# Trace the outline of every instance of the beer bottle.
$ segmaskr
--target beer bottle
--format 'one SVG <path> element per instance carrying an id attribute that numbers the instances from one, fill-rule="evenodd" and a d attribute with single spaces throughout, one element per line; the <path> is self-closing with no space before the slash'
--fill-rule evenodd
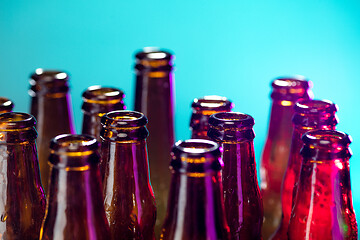
<path id="1" fill-rule="evenodd" d="M 257 179 L 253 140 L 255 136 L 253 129 L 254 120 L 250 115 L 234 112 L 226 112 L 222 113 L 217 113 L 210 116 L 209 121 L 210 128 L 207 135 L 214 141 L 218 143 L 223 148 L 222 157 L 224 163 L 224 167 L 222 171 L 222 179 L 223 183 L 225 211 L 230 230 L 231 239 L 252 240 L 261 240 L 261 229 L 263 221 L 263 204 Z"/>
<path id="2" fill-rule="evenodd" d="M 101 143 L 100 135 L 101 125 L 100 121 L 102 116 L 106 113 L 112 111 L 118 110 L 122 110 L 126 109 L 123 99 L 125 97 L 124 92 L 116 88 L 106 87 L 97 86 L 90 86 L 82 95 L 83 100 L 82 109 L 83 113 L 83 117 L 82 134 L 85 134 L 93 136 Z"/>
<path id="3" fill-rule="evenodd" d="M 300 154 L 300 150 L 303 144 L 301 138 L 304 133 L 310 130 L 318 129 L 331 130 L 335 130 L 335 127 L 338 122 L 337 115 L 336 117 L 337 106 L 333 103 L 327 100 L 304 100 L 295 104 L 295 113 L 292 120 L 294 127 L 289 159 L 282 186 L 282 215 L 281 222 L 276 232 L 273 234 L 272 239 L 287 239 L 287 234 L 291 211 L 293 204 L 293 197 L 297 190 L 297 184 L 300 174 L 302 158 Z"/>
<path id="4" fill-rule="evenodd" d="M 151 186 L 149 172 L 146 143 L 146 139 L 149 134 L 145 126 L 147 123 L 147 118 L 141 113 L 133 111 L 113 111 L 104 115 L 101 120 L 102 127 L 101 134 L 102 141 L 101 146 L 102 167 L 105 174 L 103 184 L 103 190 L 105 210 L 110 225 L 111 239 L 127 239 L 150 240 L 155 239 L 154 231 L 154 227 L 156 219 L 156 210 L 154 194 Z"/>
<path id="5" fill-rule="evenodd" d="M 14 105 L 12 101 L 7 98 L 1 97 L 0 98 L 0 114 L 2 113 L 11 112 L 13 109 Z"/>
<path id="6" fill-rule="evenodd" d="M 42 182 L 45 191 L 47 191 L 50 172 L 50 168 L 48 164 L 48 158 L 50 153 L 49 148 L 49 144 L 51 139 L 60 134 L 67 133 L 75 133 L 73 122 L 72 110 L 69 92 L 68 80 L 69 80 L 67 73 L 58 71 L 46 71 L 39 68 L 31 75 L 29 95 L 31 96 L 31 114 L 36 118 L 37 122 L 36 128 L 38 132 L 37 146 L 39 157 L 39 162 Z"/>
<path id="7" fill-rule="evenodd" d="M 272 83 L 272 91 L 271 95 L 272 103 L 268 133 L 261 159 L 260 173 L 261 183 L 261 190 L 264 206 L 264 221 L 262 231 L 264 239 L 268 239 L 280 224 L 281 218 L 281 185 L 289 157 L 292 133 L 293 129 L 291 120 L 294 113 L 293 107 L 296 102 L 301 100 L 312 99 L 313 95 L 311 91 L 312 83 L 301 76 L 295 76 L 293 77 L 284 77 L 275 79 Z"/>
<path id="8" fill-rule="evenodd" d="M 212 141 L 200 139 L 193 139 L 185 141 L 178 141 L 174 146 L 171 155 L 172 159 L 170 164 L 172 175 L 167 212 L 160 237 L 161 240 L 175 239 L 178 240 L 209 240 L 230 239 L 228 226 L 226 222 L 223 199 L 223 193 L 221 175 L 220 171 L 223 165 L 219 145 Z"/>
<path id="9" fill-rule="evenodd" d="M 45 240 L 55 239 L 60 240 L 71 239 L 98 240 L 102 239 L 106 240 L 110 239 L 109 226 L 105 214 L 102 195 L 102 190 L 98 165 L 100 157 L 98 151 L 98 143 L 95 138 L 85 135 L 79 135 L 63 134 L 52 139 L 50 145 L 51 153 L 49 157 L 49 162 L 51 166 L 51 172 L 48 196 L 47 197 L 48 203 L 46 211 L 46 215 L 41 230 L 40 239 Z"/>
<path id="10" fill-rule="evenodd" d="M 291 213 L 288 235 L 289 239 L 294 240 L 306 239 L 319 240 L 340 240 L 338 239 L 355 240 L 358 238 L 357 229 L 357 224 L 353 207 L 350 179 L 349 166 L 349 160 L 351 153 L 349 146 L 351 139 L 347 134 L 332 130 L 313 130 L 304 134 L 302 138 L 304 144 L 301 150 L 301 154 L 303 158 L 297 194 L 295 195 L 294 206 Z"/>
<path id="11" fill-rule="evenodd" d="M 152 185 L 155 193 L 157 208 L 157 218 L 155 228 L 156 235 L 158 236 L 160 232 L 162 223 L 165 216 L 167 199 L 170 183 L 170 175 L 169 170 L 170 154 L 171 148 L 174 143 L 174 111 L 173 107 L 174 99 L 173 84 L 174 86 L 173 65 L 172 67 L 173 56 L 169 52 L 159 50 L 152 48 L 145 48 L 144 50 L 136 54 L 136 86 L 135 111 L 142 112 L 149 120 L 147 127 L 149 131 L 149 136 L 147 140 L 149 157 L 149 161 Z"/>
<path id="12" fill-rule="evenodd" d="M 1 239 L 20 239 L 35 240 L 39 239 L 40 229 L 45 212 L 46 201 L 40 178 L 39 166 L 37 156 L 36 142 L 37 133 L 34 126 L 36 122 L 34 117 L 25 113 L 12 112 L 0 114 L 0 170 L 1 174 L 0 195 L 0 233 Z"/>
<path id="13" fill-rule="evenodd" d="M 192 131 L 191 139 L 209 139 L 207 135 L 208 130 L 209 126 L 208 122 L 210 115 L 220 112 L 230 112 L 234 105 L 231 101 L 224 97 L 216 96 L 206 96 L 199 99 L 195 98 L 192 104 L 192 114 L 190 122 L 190 128 Z"/>

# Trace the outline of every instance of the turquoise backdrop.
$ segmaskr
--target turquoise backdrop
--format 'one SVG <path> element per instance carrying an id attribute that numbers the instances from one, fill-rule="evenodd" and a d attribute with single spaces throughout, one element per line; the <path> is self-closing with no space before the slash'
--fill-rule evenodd
<path id="1" fill-rule="evenodd" d="M 54 1 L 36 0 L 28 1 L 0 0 L 0 96 L 10 97 L 15 103 L 15 111 L 29 111 L 29 97 L 27 93 L 29 75 L 37 67 L 67 70 L 71 75 L 71 91 L 76 125 L 79 133 L 82 119 L 81 106 L 81 93 L 87 86 L 98 84 L 114 86 L 123 89 L 127 95 L 125 101 L 129 109 L 133 109 L 134 89 L 134 52 L 146 46 L 157 46 L 169 49 L 175 53 L 176 109 L 176 139 L 185 139 L 189 137 L 190 105 L 193 98 L 211 94 L 226 96 L 235 103 L 235 110 L 252 115 L 255 119 L 255 146 L 257 161 L 260 157 L 267 131 L 270 102 L 270 81 L 279 75 L 300 74 L 306 76 L 314 82 L 313 91 L 317 99 L 328 99 L 338 104 L 340 123 L 337 128 L 351 135 L 354 140 L 351 146 L 354 154 L 351 160 L 351 173 L 354 205 L 360 220 L 360 173 L 360 113 L 359 109 L 360 99 L 360 0 L 300 0 L 296 1 L 278 0 L 270 1 L 264 0 L 242 1 L 192 0 L 173 1 L 157 0 L 150 1 L 86 0 L 70 0 Z"/>

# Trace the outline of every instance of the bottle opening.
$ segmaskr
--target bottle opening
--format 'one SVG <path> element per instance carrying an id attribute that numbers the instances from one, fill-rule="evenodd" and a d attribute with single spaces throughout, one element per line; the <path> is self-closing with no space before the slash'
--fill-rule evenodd
<path id="1" fill-rule="evenodd" d="M 193 108 L 198 111 L 210 110 L 219 111 L 230 111 L 233 107 L 233 103 L 230 101 L 225 97 L 218 96 L 214 95 L 210 96 L 206 96 L 202 98 L 199 99 L 195 98 L 192 104 L 192 108 Z"/>
<path id="2" fill-rule="evenodd" d="M 36 72 L 31 75 L 31 79 L 36 82 L 50 82 L 54 81 L 59 80 L 67 81 L 69 77 L 67 73 L 62 71 L 54 70 L 45 70 L 41 68 L 39 68 L 34 71 Z M 29 82 L 32 83 L 32 81 Z"/>
<path id="3" fill-rule="evenodd" d="M 298 113 L 333 113 L 337 112 L 338 108 L 337 105 L 332 102 L 328 100 L 303 100 L 305 101 L 301 101 L 295 104 L 295 111 Z"/>
<path id="4" fill-rule="evenodd" d="M 104 127 L 121 128 L 137 127 L 144 126 L 146 125 L 148 121 L 144 114 L 139 112 L 126 110 L 120 110 L 116 111 L 113 111 L 106 114 L 102 117 L 101 122 Z"/>
<path id="5" fill-rule="evenodd" d="M 209 119 L 209 123 L 211 127 L 232 128 L 242 128 L 246 127 L 248 128 L 252 128 L 254 124 L 254 119 L 249 115 L 237 112 L 224 112 L 222 113 L 218 113 L 211 115 Z"/>
<path id="6" fill-rule="evenodd" d="M 191 139 L 191 140 L 182 141 L 178 141 L 174 146 L 183 152 L 193 154 L 199 154 L 204 153 L 211 152 L 219 148 L 218 144 L 214 142 L 206 140 L 195 139 Z"/>
<path id="7" fill-rule="evenodd" d="M 63 135 L 58 135 L 57 137 L 53 138 L 50 144 L 50 148 L 55 151 L 70 152 L 81 152 L 85 150 L 96 150 L 98 147 L 98 143 L 95 138 L 85 135 L 61 134 Z"/>
<path id="8" fill-rule="evenodd" d="M 311 99 L 313 98 L 313 94 L 310 88 L 312 88 L 312 82 L 307 79 L 304 76 L 298 75 L 290 77 L 280 77 L 274 80 L 273 81 L 271 85 L 273 89 L 273 91 L 270 97 L 276 100 L 282 100 L 295 101 L 299 99 Z M 293 104 L 290 104 L 285 102 L 284 106 L 289 106 Z"/>
<path id="9" fill-rule="evenodd" d="M 12 111 L 12 110 L 14 106 L 13 102 L 7 98 L 1 97 L 0 98 L 0 113 L 3 113 Z"/>
<path id="10" fill-rule="evenodd" d="M 173 55 L 169 52 L 164 50 L 160 50 L 157 48 L 146 48 L 142 50 L 144 51 L 139 52 L 135 55 L 136 59 L 136 64 L 135 69 L 141 72 L 142 71 L 146 69 L 146 70 L 157 71 L 164 71 L 168 72 L 172 70 L 172 65 Z"/>
<path id="11" fill-rule="evenodd" d="M 120 89 L 108 87 L 103 87 L 96 85 L 98 86 L 92 86 L 87 89 L 83 94 L 83 100 L 87 102 L 94 103 L 100 103 L 98 104 L 105 103 L 115 103 L 122 102 L 122 101 L 124 97 L 124 93 Z"/>
<path id="12" fill-rule="evenodd" d="M 20 130 L 24 128 L 30 128 L 34 127 L 36 123 L 35 118 L 31 115 L 26 113 L 16 112 L 10 112 L 6 113 L 0 114 L 0 128 L 3 129 L 9 129 Z"/>

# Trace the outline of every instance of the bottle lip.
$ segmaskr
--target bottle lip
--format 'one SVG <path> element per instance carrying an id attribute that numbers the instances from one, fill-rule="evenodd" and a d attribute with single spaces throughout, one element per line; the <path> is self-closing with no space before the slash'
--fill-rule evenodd
<path id="1" fill-rule="evenodd" d="M 271 94 L 271 98 L 275 100 L 279 100 L 296 101 L 299 99 L 305 98 L 306 99 L 313 98 L 313 94 L 311 90 L 312 86 L 312 82 L 303 76 L 299 75 L 294 75 L 296 76 L 279 77 L 273 80 L 271 84 L 273 90 Z M 290 106 L 293 104 L 286 104 L 283 106 Z"/>
<path id="2" fill-rule="evenodd" d="M 32 128 L 35 126 L 36 122 L 35 118 L 31 115 L 26 113 L 18 112 L 6 112 L 8 113 L 4 113 L 0 114 L 0 129 L 3 130 L 20 130 L 25 129 Z"/>
<path id="3" fill-rule="evenodd" d="M 314 147 L 318 147 L 333 148 L 345 147 L 347 148 L 352 141 L 352 137 L 347 134 L 343 132 L 335 130 L 312 130 L 307 132 L 302 136 L 302 140 L 306 145 L 310 145 Z"/>
<path id="4" fill-rule="evenodd" d="M 61 134 L 52 139 L 50 143 L 50 148 L 52 153 L 82 153 L 86 151 L 94 151 L 98 149 L 98 144 L 97 140 L 93 137 L 88 135 L 68 134 Z"/>
<path id="5" fill-rule="evenodd" d="M 14 107 L 14 103 L 9 99 L 4 97 L 0 97 L 0 113 L 8 112 L 12 111 L 13 107 Z"/>
<path id="6" fill-rule="evenodd" d="M 300 75 L 295 75 L 293 76 L 284 76 L 276 78 L 272 81 L 271 86 L 274 88 L 293 89 L 296 88 L 305 88 L 303 89 L 311 88 L 312 86 L 312 82 L 304 76 Z"/>
<path id="7" fill-rule="evenodd" d="M 136 61 L 135 70 L 141 72 L 145 70 L 145 71 L 156 72 L 160 71 L 161 72 L 169 72 L 173 70 L 172 64 L 174 57 L 172 53 L 166 50 L 163 50 L 158 48 L 148 47 L 149 48 L 144 48 L 143 50 L 136 53 L 135 57 Z M 163 75 L 158 75 L 161 76 Z"/>
<path id="8" fill-rule="evenodd" d="M 215 142 L 209 140 L 199 139 L 188 139 L 190 140 L 181 141 L 183 140 L 177 141 L 174 145 L 173 150 L 188 154 L 192 156 L 196 156 L 201 155 L 206 153 L 210 153 L 217 152 L 219 148 L 219 145 Z"/>
<path id="9" fill-rule="evenodd" d="M 37 83 L 42 82 L 40 83 L 45 83 L 57 81 L 67 81 L 69 80 L 69 76 L 66 72 L 57 70 L 45 70 L 41 68 L 39 68 L 35 70 L 35 72 L 29 77 L 31 77 L 30 82 L 31 85 L 35 85 Z"/>
<path id="10" fill-rule="evenodd" d="M 195 98 L 191 106 L 194 110 L 200 111 L 207 110 L 226 111 L 231 111 L 231 110 L 234 106 L 234 104 L 229 100 L 225 97 L 214 95 L 208 95 L 210 96 L 205 96 L 201 98 Z"/>
<path id="11" fill-rule="evenodd" d="M 211 127 L 220 128 L 226 128 L 224 129 L 231 128 L 252 128 L 255 123 L 254 118 L 250 115 L 238 112 L 222 112 L 220 113 L 216 113 L 210 116 L 209 121 L 209 123 Z"/>
<path id="12" fill-rule="evenodd" d="M 122 90 L 115 88 L 111 87 L 107 87 L 98 85 L 93 85 L 95 86 L 91 86 L 84 91 L 82 95 L 84 102 L 86 102 L 98 104 L 113 104 L 121 102 L 125 96 L 124 92 Z"/>
<path id="13" fill-rule="evenodd" d="M 135 54 L 135 58 L 138 60 L 159 61 L 157 60 L 166 60 L 170 61 L 173 57 L 172 53 L 170 51 L 161 49 L 157 47 L 146 47 L 139 51 Z"/>
<path id="14" fill-rule="evenodd" d="M 312 114 L 323 113 L 333 113 L 333 114 L 338 111 L 338 106 L 329 100 L 304 100 L 296 103 L 294 107 L 296 113 Z"/>
<path id="15" fill-rule="evenodd" d="M 148 121 L 144 114 L 140 112 L 127 110 L 115 110 L 117 111 L 112 111 L 104 115 L 101 119 L 101 123 L 104 127 L 109 128 L 107 127 L 114 128 L 125 128 L 138 127 L 145 126 L 148 122 Z"/>

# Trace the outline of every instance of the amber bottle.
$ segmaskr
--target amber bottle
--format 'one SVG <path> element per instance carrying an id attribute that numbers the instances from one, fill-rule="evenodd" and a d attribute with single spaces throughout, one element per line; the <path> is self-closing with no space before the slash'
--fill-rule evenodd
<path id="1" fill-rule="evenodd" d="M 29 95 L 31 96 L 31 113 L 36 119 L 37 123 L 36 128 L 38 132 L 37 146 L 39 157 L 39 161 L 42 183 L 46 192 L 47 192 L 50 173 L 50 168 L 48 162 L 48 158 L 50 153 L 49 146 L 51 139 L 60 134 L 67 133 L 75 133 L 73 123 L 73 119 L 71 103 L 69 92 L 69 87 L 68 83 L 69 77 L 65 72 L 55 71 L 46 71 L 42 69 L 36 69 L 35 73 L 31 74 Z"/>
<path id="2" fill-rule="evenodd" d="M 109 226 L 105 214 L 102 195 L 102 189 L 98 165 L 100 157 L 98 151 L 98 143 L 95 138 L 85 135 L 78 135 L 64 134 L 56 137 L 50 143 L 51 154 L 49 157 L 49 162 L 51 166 L 51 176 L 48 195 L 47 197 L 48 203 L 46 211 L 46 215 L 41 230 L 40 239 L 46 240 L 50 239 L 65 240 L 81 239 L 85 240 L 110 239 Z"/>
<path id="3" fill-rule="evenodd" d="M 123 99 L 125 97 L 124 92 L 116 88 L 96 86 L 91 86 L 85 91 L 82 96 L 83 100 L 82 109 L 83 113 L 83 117 L 82 134 L 85 134 L 93 136 L 101 143 L 100 135 L 101 125 L 100 121 L 102 116 L 106 113 L 117 110 L 122 110 L 126 109 Z"/>
<path id="4" fill-rule="evenodd" d="M 264 206 L 264 221 L 262 231 L 264 239 L 268 239 L 280 224 L 281 218 L 281 185 L 289 157 L 290 151 L 291 140 L 293 128 L 291 120 L 294 113 L 294 104 L 298 101 L 312 99 L 313 95 L 310 89 L 313 84 L 301 76 L 296 76 L 292 77 L 276 78 L 272 83 L 272 91 L 271 95 L 272 103 L 268 133 L 261 159 L 260 175 L 261 181 L 261 190 Z"/>
<path id="5" fill-rule="evenodd" d="M 209 240 L 230 239 L 229 228 L 226 222 L 223 199 L 223 193 L 221 176 L 220 172 L 223 166 L 219 145 L 212 141 L 200 139 L 190 139 L 192 140 L 179 141 L 174 145 L 171 155 L 172 159 L 170 164 L 172 175 L 167 212 L 160 237 L 161 240 L 175 239 L 178 240 Z"/>
<path id="6" fill-rule="evenodd" d="M 262 239 L 261 235 L 261 231 L 263 220 L 263 204 L 257 179 L 253 140 L 255 136 L 253 129 L 254 120 L 250 115 L 234 112 L 226 112 L 224 113 L 217 113 L 210 116 L 209 121 L 210 128 L 208 132 L 208 136 L 219 144 L 223 148 L 222 157 L 224 163 L 224 167 L 222 172 L 222 176 L 224 195 L 225 212 L 230 229 L 231 239 L 252 240 Z"/>
<path id="7" fill-rule="evenodd" d="M 209 126 L 208 122 L 210 115 L 220 112 L 230 112 L 235 105 L 225 97 L 215 96 L 206 96 L 199 99 L 194 99 L 192 106 L 192 114 L 190 122 L 190 128 L 192 132 L 191 139 L 209 139 L 207 135 L 208 130 Z"/>
<path id="8" fill-rule="evenodd" d="M 167 200 L 170 183 L 170 175 L 169 170 L 170 154 L 171 148 L 174 143 L 174 113 L 173 106 L 174 102 L 173 89 L 174 82 L 172 61 L 174 57 L 168 52 L 147 48 L 143 51 L 136 54 L 136 87 L 135 110 L 143 113 L 149 120 L 147 127 L 149 131 L 149 136 L 147 140 L 148 145 L 149 161 L 152 185 L 155 193 L 157 208 L 157 217 L 155 229 L 157 236 L 161 229 L 161 224 L 165 216 Z"/>
<path id="9" fill-rule="evenodd" d="M 358 236 L 357 233 L 357 224 L 353 207 L 350 179 L 349 166 L 349 160 L 351 153 L 349 146 L 351 139 L 347 134 L 341 132 L 330 130 L 316 130 L 307 132 L 302 138 L 304 145 L 301 151 L 303 159 L 298 187 L 298 191 L 295 198 L 289 226 L 288 237 L 292 240 L 308 239 L 317 240 L 356 240 Z"/>
<path id="10" fill-rule="evenodd" d="M 133 111 L 113 111 L 104 115 L 101 120 L 102 125 L 101 136 L 102 140 L 101 147 L 102 166 L 105 174 L 103 184 L 103 190 L 105 210 L 110 225 L 111 239 L 137 239 L 142 240 L 155 239 L 154 231 L 154 227 L 156 219 L 156 210 L 154 194 L 151 186 L 149 172 L 147 153 L 146 140 L 149 133 L 145 126 L 147 123 L 147 118 L 141 113 Z"/>
<path id="11" fill-rule="evenodd" d="M 295 104 L 295 113 L 292 120 L 294 127 L 292 139 L 290 155 L 282 186 L 282 217 L 279 227 L 272 237 L 272 239 L 287 239 L 287 233 L 293 201 L 293 196 L 297 190 L 297 180 L 298 182 L 301 167 L 302 157 L 300 154 L 300 150 L 303 144 L 301 137 L 307 131 L 316 129 L 333 130 L 338 122 L 336 114 L 337 106 L 333 103 L 327 100 L 305 100 Z"/>
<path id="12" fill-rule="evenodd" d="M 37 133 L 35 129 L 35 119 L 30 114 L 13 112 L 0 114 L 0 170 L 1 174 L 0 195 L 0 212 L 1 216 L 0 227 L 0 233 L 1 239 L 19 239 L 35 240 L 39 239 L 40 229 L 45 212 L 46 201 L 40 178 L 39 166 L 37 156 L 36 142 Z"/>
<path id="13" fill-rule="evenodd" d="M 1 97 L 0 98 L 0 114 L 2 113 L 11 112 L 13 109 L 14 105 L 12 101 L 7 98 Z"/>

